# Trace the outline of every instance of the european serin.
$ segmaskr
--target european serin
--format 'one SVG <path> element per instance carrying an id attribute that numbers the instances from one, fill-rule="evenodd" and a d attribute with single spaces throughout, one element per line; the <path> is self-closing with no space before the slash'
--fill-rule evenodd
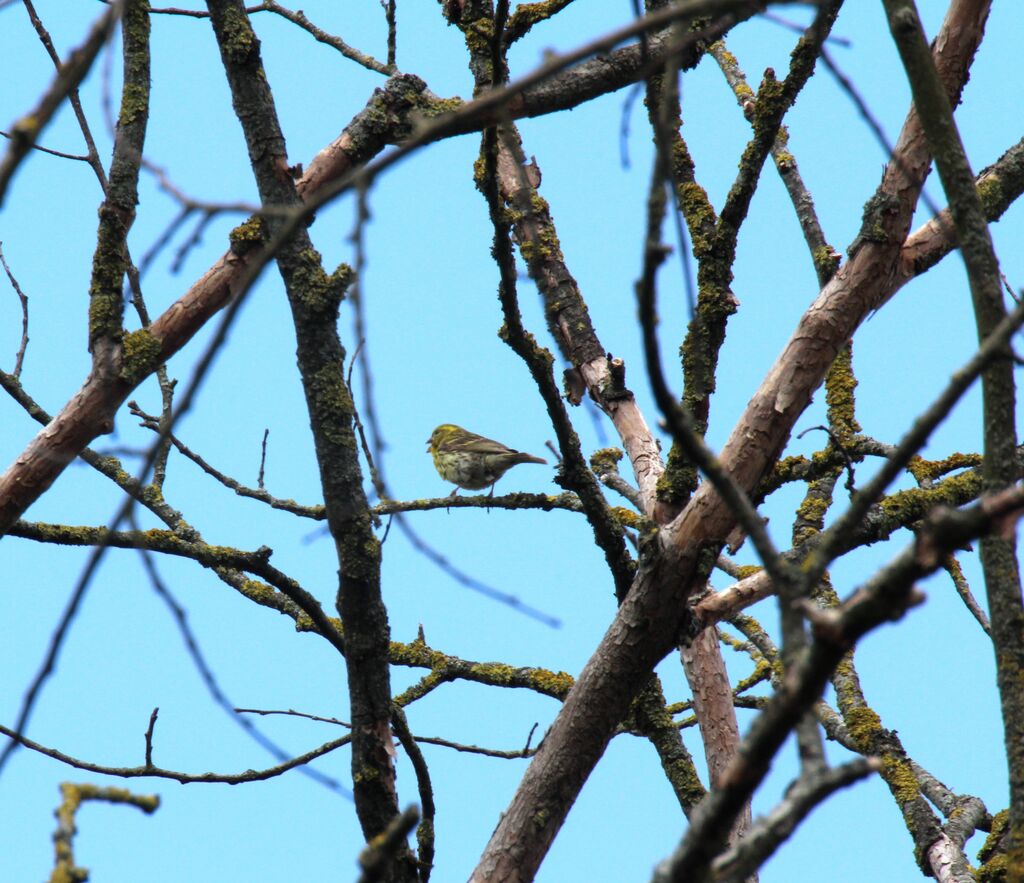
<path id="1" fill-rule="evenodd" d="M 531 463 L 546 464 L 547 460 L 514 450 L 498 442 L 473 433 L 453 424 L 442 424 L 434 430 L 427 442 L 435 467 L 442 478 L 468 490 L 480 490 L 489 486 L 493 495 L 495 482 L 510 468 L 521 463 Z M 450 496 L 457 495 L 457 488 Z"/>

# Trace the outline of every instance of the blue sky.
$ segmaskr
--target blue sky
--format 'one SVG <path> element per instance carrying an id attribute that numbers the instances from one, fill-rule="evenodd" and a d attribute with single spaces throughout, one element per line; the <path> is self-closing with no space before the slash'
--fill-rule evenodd
<path id="1" fill-rule="evenodd" d="M 423 449 L 433 426 L 450 421 L 539 455 L 553 434 L 525 366 L 495 335 L 501 321 L 485 203 L 471 181 L 480 139 L 466 136 L 433 145 L 384 174 L 371 192 L 364 293 L 376 408 L 387 444 L 385 468 L 393 494 L 403 499 L 447 494 Z M 409 517 L 416 531 L 461 569 L 564 622 L 557 632 L 462 587 L 429 563 L 393 528 L 384 547 L 384 588 L 394 640 L 411 641 L 421 623 L 431 645 L 461 657 L 579 672 L 614 614 L 613 587 L 581 515 L 442 509 Z M 154 761 L 177 770 L 235 772 L 274 762 L 210 700 L 170 616 L 131 551 L 110 551 L 103 562 L 28 728 L 28 736 L 75 756 L 110 765 L 141 764 L 148 714 L 159 705 Z M 81 811 L 75 857 L 101 880 L 307 879 L 326 872 L 353 880 L 361 838 L 351 803 L 295 772 L 266 783 L 234 787 L 131 780 L 132 790 L 162 795 L 156 815 L 94 803 Z M 857 658 L 867 698 L 916 759 L 954 790 L 980 795 L 993 813 L 1007 802 L 991 648 L 943 576 L 926 582 L 927 604 L 866 638 Z M 639 269 L 650 150 L 641 104 L 633 106 L 629 169 L 620 164 L 621 92 L 566 113 L 520 123 L 526 153 L 538 161 L 568 265 L 577 278 L 604 346 L 628 362 L 628 378 L 651 423 L 657 418 L 642 370 L 632 288 Z M 272 494 L 317 504 L 318 484 L 282 284 L 271 269 L 251 295 L 178 435 L 197 452 L 245 484 L 255 485 L 263 430 L 270 429 L 266 483 Z M 87 166 L 36 153 L 27 159 L 9 190 L 0 220 L 4 255 L 30 299 L 31 338 L 22 379 L 27 390 L 52 413 L 74 393 L 88 372 L 85 319 L 99 189 Z M 158 562 L 225 693 L 237 705 L 348 718 L 343 671 L 333 649 L 246 602 L 189 561 Z M 255 188 L 211 32 L 202 19 L 159 17 L 154 21 L 152 114 L 146 152 L 188 194 L 210 201 L 255 201 Z M 855 339 L 859 418 L 867 434 L 893 443 L 974 348 L 974 328 L 962 265 L 953 255 L 867 321 Z M 708 440 L 718 448 L 818 288 L 795 217 L 774 171 L 767 169 L 740 239 L 734 290 L 743 306 L 728 326 Z M 540 873 L 539 881 L 647 879 L 652 865 L 672 849 L 685 826 L 650 746 L 629 736 L 616 739 L 579 798 Z M 824 72 L 812 80 L 788 119 L 791 143 L 830 242 L 841 251 L 853 240 L 886 158 L 850 102 Z M 847 789 L 815 813 L 762 872 L 764 882 L 817 879 L 824 866 L 832 880 L 918 880 L 908 835 L 880 780 Z M 293 162 L 307 162 L 344 127 L 384 78 L 360 69 L 279 19 L 262 13 L 254 19 Z M 0 543 L 0 722 L 11 724 L 88 552 L 7 539 Z M 274 561 L 333 610 L 337 563 L 321 527 L 236 497 L 180 458 L 171 458 L 166 496 L 212 543 L 273 547 Z M 526 766 L 425 746 L 438 802 L 436 881 L 466 878 Z M 0 866 L 4 880 L 38 880 L 49 871 L 58 782 L 97 780 L 21 750 L 0 776 Z M 553 700 L 459 683 L 416 704 L 407 712 L 413 732 L 502 749 L 520 749 L 535 721 L 542 732 L 558 710 Z M 997 3 L 957 119 L 974 169 L 988 165 L 1020 137 L 1019 116 L 1007 111 L 1024 10 Z M 717 69 L 708 61 L 683 78 L 685 131 L 701 181 L 719 207 L 749 131 Z M 908 108 L 908 91 L 879 4 L 850 3 L 833 32 L 851 43 L 831 50 L 893 140 Z M 398 67 L 423 77 L 436 95 L 468 97 L 471 85 L 459 32 L 444 25 L 438 4 L 399 4 Z M 0 9 L 0 125 L 26 114 L 54 75 L 21 6 Z M 511 57 L 514 76 L 629 19 L 628 0 L 576 3 L 521 43 Z M 26 516 L 32 520 L 103 525 L 120 504 L 114 487 L 83 465 L 73 465 Z M 143 281 L 150 312 L 156 315 L 181 295 L 223 251 L 237 214 L 211 222 L 176 273 L 165 251 Z M 312 21 L 379 58 L 384 55 L 384 16 L 375 0 L 305 4 Z M 775 23 L 740 27 L 729 44 L 753 82 L 769 64 L 782 76 L 795 36 Z M 354 202 L 345 198 L 320 212 L 311 234 L 328 267 L 353 259 Z M 687 319 L 677 266 L 671 261 L 661 277 L 662 352 L 670 382 L 680 383 L 674 354 Z M 81 40 L 102 6 L 48 1 L 37 6 L 62 55 Z M 926 457 L 979 449 L 978 396 L 972 394 L 932 438 Z M 166 227 L 177 207 L 145 176 L 131 246 L 137 259 Z M 263 731 L 296 755 L 341 734 L 329 725 L 275 716 L 257 720 Z M 1022 285 L 1021 212 L 1014 207 L 992 231 L 1007 279 Z M 861 551 L 835 566 L 832 580 L 845 596 L 906 542 Z M 0 399 L 0 459 L 5 469 L 37 430 L 14 403 Z M 10 371 L 21 331 L 18 300 L 0 279 L 0 365 Z M 102 115 L 103 58 L 81 89 L 105 162 L 111 148 Z M 557 492 L 550 469 L 532 466 L 509 473 L 498 489 Z M 789 746 L 755 803 L 755 813 L 770 809 L 796 771 Z M 74 153 L 83 150 L 74 119 L 65 107 L 43 138 L 45 146 Z M 587 452 L 612 442 L 611 425 L 578 408 L 572 414 Z M 798 488 L 766 506 L 775 540 L 786 546 Z M 97 449 L 149 442 L 125 409 Z M 525 324 L 548 343 L 539 299 L 525 278 L 519 291 Z M 203 332 L 169 363 L 170 373 L 186 382 L 209 336 Z M 678 662 L 671 656 L 659 669 L 671 701 L 689 697 Z M 346 781 L 349 757 L 343 749 L 315 763 L 318 771 Z M 402 756 L 398 781 L 403 804 L 417 800 L 413 772 Z M 149 380 L 134 395 L 145 410 L 158 411 L 159 391 Z M 921 2 L 927 30 L 936 33 L 944 3 Z M 775 631 L 778 613 L 769 601 L 751 611 Z M 796 430 L 822 423 L 821 395 Z M 340 328 L 352 352 L 351 309 L 344 307 Z M 396 693 L 421 673 L 393 670 Z M 809 453 L 820 440 L 808 436 L 787 451 Z M 973 558 L 964 556 L 977 593 L 983 592 Z M 746 658 L 728 659 L 737 676 L 750 670 Z M 686 731 L 687 746 L 700 758 L 697 733 Z"/>

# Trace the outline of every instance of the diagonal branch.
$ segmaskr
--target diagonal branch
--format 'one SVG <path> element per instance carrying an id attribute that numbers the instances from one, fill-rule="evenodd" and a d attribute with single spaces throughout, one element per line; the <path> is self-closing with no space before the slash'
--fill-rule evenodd
<path id="1" fill-rule="evenodd" d="M 695 880 L 716 855 L 716 845 L 723 841 L 734 814 L 767 774 L 772 758 L 796 722 L 820 696 L 831 673 L 858 639 L 869 631 L 900 615 L 916 601 L 915 582 L 939 568 L 946 554 L 970 540 L 1004 528 L 1019 519 L 1024 508 L 1024 489 L 1017 487 L 989 497 L 964 512 L 940 512 L 931 517 L 911 545 L 837 609 L 815 615 L 814 640 L 786 676 L 762 715 L 755 719 L 739 753 L 724 778 L 723 787 L 712 792 L 698 810 L 675 853 L 659 868 L 655 881 Z"/>
<path id="2" fill-rule="evenodd" d="M 686 509 L 642 549 L 639 571 L 633 587 L 594 654 L 581 673 L 490 840 L 476 870 L 480 879 L 529 879 L 560 828 L 577 793 L 600 758 L 614 729 L 650 672 L 675 643 L 682 614 L 705 555 L 714 560 L 736 520 L 709 482 L 699 488 Z M 874 220 L 846 266 L 836 274 L 802 318 L 792 338 L 751 401 L 722 451 L 721 462 L 747 494 L 752 493 L 771 467 L 838 352 L 869 313 L 885 298 L 929 163 L 927 145 L 915 113 L 909 113 L 893 161 L 889 163 L 878 196 L 886 209 Z M 971 0 L 954 0 L 935 45 L 936 61 L 952 94 L 959 95 L 982 30 L 964 27 L 962 17 L 977 13 Z M 518 868 L 510 870 L 505 858 L 516 854 Z M 949 28 L 956 27 L 957 41 L 950 40 Z"/>
<path id="3" fill-rule="evenodd" d="M 884 0 L 892 35 L 900 54 L 950 207 L 968 276 L 979 341 L 985 342 L 1006 319 L 999 269 L 980 199 L 948 99 L 934 65 L 913 0 Z M 1009 773 L 1010 799 L 1010 828 L 1006 851 L 1012 862 L 1024 855 L 1024 695 L 1019 688 L 1024 671 L 1024 609 L 1015 530 L 1003 530 L 980 539 L 980 557 L 988 596 Z M 984 480 L 987 489 L 996 490 L 1014 482 L 1016 475 L 1015 451 L 1016 445 L 1014 359 L 1008 345 L 982 374 Z"/>
<path id="4" fill-rule="evenodd" d="M 78 391 L 0 477 L 0 535 L 57 479 L 65 467 L 97 436 L 112 431 L 114 414 L 131 392 L 152 370 L 180 350 L 218 311 L 243 292 L 255 255 L 239 242 L 223 255 L 184 295 L 135 338 L 136 352 L 130 371 L 104 377 L 91 374 Z M 426 85 L 416 77 L 402 76 L 393 78 L 384 89 L 376 91 L 366 106 L 335 141 L 316 156 L 296 186 L 306 199 L 333 180 L 369 159 L 409 130 L 408 114 L 422 93 Z"/>
<path id="5" fill-rule="evenodd" d="M 399 814 L 395 776 L 389 661 L 390 632 L 380 584 L 380 542 L 375 535 L 364 488 L 353 421 L 354 407 L 344 373 L 345 352 L 337 332 L 338 311 L 353 272 L 344 264 L 328 276 L 303 224 L 283 234 L 283 220 L 270 216 L 262 220 L 259 238 L 283 237 L 274 255 L 284 283 L 297 339 L 297 360 L 312 431 L 328 522 L 340 566 L 336 605 L 345 631 L 346 666 L 352 725 L 352 770 L 357 813 L 367 841 L 384 832 Z M 284 140 L 256 38 L 240 0 L 209 0 L 208 5 L 236 115 L 244 133 L 262 204 L 292 208 L 300 206 L 300 193 L 289 171 Z M 393 866 L 394 879 L 417 879 L 412 855 L 402 848 Z"/>
<path id="6" fill-rule="evenodd" d="M 109 37 L 123 10 L 124 4 L 121 0 L 111 4 L 95 23 L 85 41 L 73 51 L 65 63 L 61 65 L 51 86 L 44 94 L 35 108 L 12 126 L 10 135 L 11 143 L 0 165 L 0 206 L 3 201 L 12 178 L 21 162 L 32 148 L 65 99 L 75 90 L 88 73 L 97 55 Z"/>
<path id="7" fill-rule="evenodd" d="M 649 66 L 676 52 L 692 64 L 699 56 L 700 41 L 715 39 L 735 23 L 753 16 L 768 0 L 690 0 L 622 28 L 546 63 L 507 87 L 486 93 L 466 105 L 441 101 L 426 93 L 423 81 L 412 75 L 396 75 L 374 95 L 341 136 L 319 153 L 296 185 L 306 208 L 292 213 L 281 234 L 287 236 L 323 205 L 360 183 L 365 184 L 418 148 L 437 140 L 478 130 L 501 120 L 553 113 L 629 84 L 646 75 Z M 34 439 L 0 479 L 0 534 L 49 488 L 70 461 L 97 436 L 112 430 L 114 414 L 134 387 L 158 365 L 179 351 L 218 310 L 245 293 L 276 249 L 250 250 L 235 236 L 233 247 L 136 340 L 140 351 L 124 378 L 88 378 L 49 426 Z M 713 24 L 676 42 L 652 36 L 649 56 L 644 56 L 639 45 L 628 46 L 609 55 L 602 54 L 636 34 L 664 27 L 675 20 L 713 12 L 720 14 Z M 614 388 L 611 370 L 595 361 L 591 366 L 591 389 Z M 649 461 L 653 451 L 626 443 L 634 463 L 642 470 L 656 469 Z M 389 144 L 402 145 L 358 173 L 354 172 Z M 619 430 L 631 439 L 633 427 L 623 420 Z M 569 71 L 565 68 L 596 54 L 600 56 Z"/>

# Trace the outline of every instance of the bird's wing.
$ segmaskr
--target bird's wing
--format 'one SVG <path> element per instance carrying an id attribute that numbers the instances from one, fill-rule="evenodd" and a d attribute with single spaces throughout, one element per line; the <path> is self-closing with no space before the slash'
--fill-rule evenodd
<path id="1" fill-rule="evenodd" d="M 465 435 L 469 436 L 458 446 L 483 454 L 503 454 L 518 453 L 516 451 L 499 442 L 467 431 Z"/>

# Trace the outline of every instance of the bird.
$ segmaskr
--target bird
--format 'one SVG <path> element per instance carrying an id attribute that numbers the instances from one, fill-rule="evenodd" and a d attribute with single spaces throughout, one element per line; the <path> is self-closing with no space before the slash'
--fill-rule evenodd
<path id="1" fill-rule="evenodd" d="M 495 483 L 509 468 L 522 463 L 547 464 L 545 459 L 512 449 L 499 442 L 471 432 L 453 424 L 442 424 L 435 428 L 427 442 L 427 446 L 437 471 L 443 479 L 456 485 L 450 496 L 456 496 L 459 488 L 470 490 L 481 490 L 489 486 L 491 490 L 489 496 L 493 496 Z"/>

